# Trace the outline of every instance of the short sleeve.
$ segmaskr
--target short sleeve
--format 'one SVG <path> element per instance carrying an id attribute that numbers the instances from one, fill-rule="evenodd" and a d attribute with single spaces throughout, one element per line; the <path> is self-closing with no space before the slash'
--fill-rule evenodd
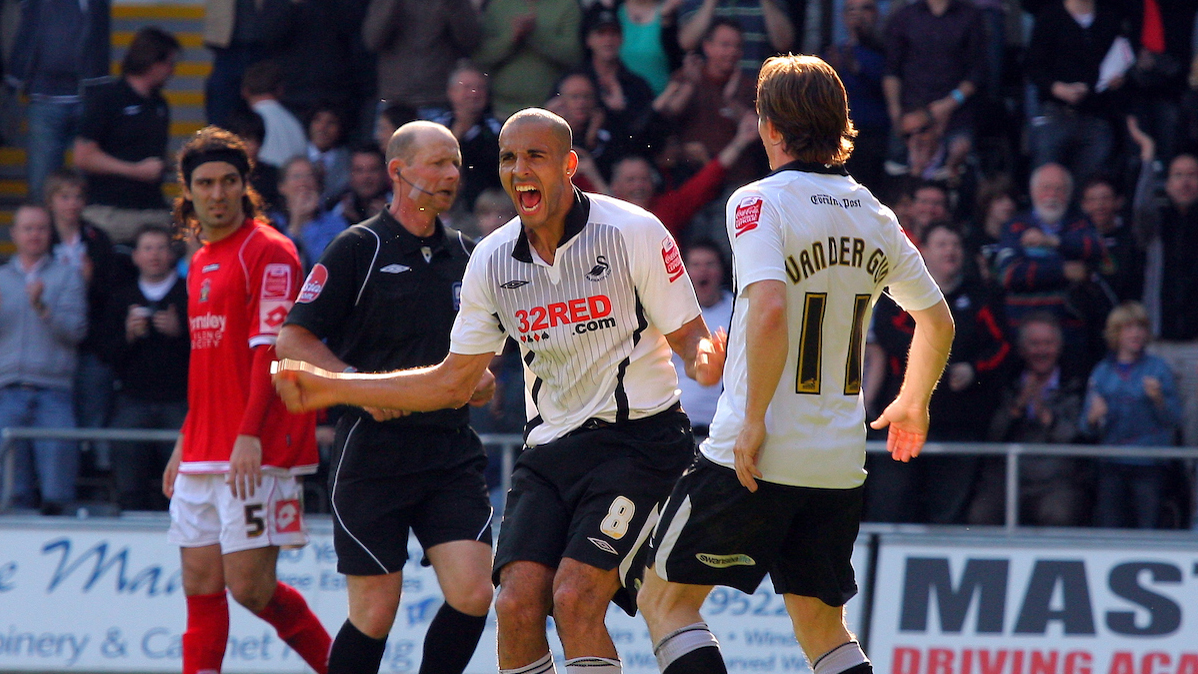
<path id="1" fill-rule="evenodd" d="M 889 257 L 891 261 L 891 268 L 884 281 L 888 288 L 888 294 L 904 311 L 916 311 L 929 308 L 943 299 L 943 294 L 929 273 L 917 248 L 903 232 L 895 219 L 889 223 L 892 252 Z"/>
<path id="2" fill-rule="evenodd" d="M 254 264 L 247 270 L 248 280 L 249 314 L 251 318 L 249 333 L 249 347 L 275 344 L 279 332 L 296 298 L 303 274 L 294 245 L 287 241 L 277 241 L 267 240 L 254 258 Z"/>
<path id="3" fill-rule="evenodd" d="M 366 247 L 378 247 L 378 241 L 372 238 L 368 240 L 352 229 L 337 238 L 324 250 L 318 263 L 312 268 L 300 289 L 295 304 L 289 312 L 286 323 L 304 328 L 320 339 L 326 339 L 337 334 L 343 329 L 355 306 L 365 279 L 360 276 L 357 263 L 358 259 L 371 259 L 373 250 L 365 251 Z"/>
<path id="4" fill-rule="evenodd" d="M 488 257 L 476 251 L 471 257 L 463 277 L 459 310 L 451 332 L 450 352 L 462 355 L 474 355 L 486 353 L 502 353 L 507 334 L 496 313 L 496 306 L 487 281 Z"/>
<path id="5" fill-rule="evenodd" d="M 668 230 L 653 216 L 646 214 L 645 218 L 629 218 L 629 225 L 620 229 L 627 246 L 632 277 L 640 300 L 650 322 L 663 334 L 672 333 L 702 313 L 684 265 L 680 248 Z"/>
<path id="6" fill-rule="evenodd" d="M 734 272 L 738 293 L 756 281 L 771 280 L 786 281 L 783 230 L 776 206 L 762 193 L 750 189 L 736 192 L 728 203 L 726 209 L 726 224 L 734 255 Z"/>
<path id="7" fill-rule="evenodd" d="M 109 126 L 114 118 L 113 107 L 113 88 L 108 83 L 84 87 L 83 96 L 83 109 L 79 123 L 79 137 L 101 144 L 107 138 Z"/>

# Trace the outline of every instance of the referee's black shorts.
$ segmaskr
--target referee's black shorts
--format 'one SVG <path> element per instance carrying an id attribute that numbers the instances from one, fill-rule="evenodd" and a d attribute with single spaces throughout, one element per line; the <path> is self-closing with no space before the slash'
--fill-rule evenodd
<path id="1" fill-rule="evenodd" d="M 337 570 L 346 575 L 381 575 L 400 571 L 408 558 L 407 546 L 409 530 L 413 531 L 424 550 L 439 544 L 459 540 L 476 540 L 490 545 L 492 512 L 484 477 L 486 458 L 479 438 L 469 426 L 452 429 L 422 426 L 393 428 L 349 415 L 338 424 L 335 461 L 330 472 L 330 497 L 334 518 L 334 544 L 338 559 Z"/>
<path id="2" fill-rule="evenodd" d="M 697 585 L 722 585 L 753 594 L 768 571 L 777 593 L 817 598 L 830 606 L 841 606 L 858 592 L 850 557 L 858 534 L 864 488 L 828 489 L 789 486 L 757 480 L 758 490 L 752 493 L 740 483 L 734 470 L 700 456 L 694 467 L 680 479 L 664 508 L 652 540 L 648 560 L 652 572 L 669 581 Z"/>
<path id="3" fill-rule="evenodd" d="M 619 569 L 623 588 L 613 600 L 631 615 L 635 614 L 635 592 L 641 582 L 647 540 L 655 523 L 661 502 L 667 497 L 675 482 L 694 458 L 693 440 L 687 415 L 677 407 L 650 417 L 621 424 L 580 429 L 546 444 L 526 449 L 517 460 L 496 550 L 493 579 L 498 586 L 503 566 L 516 561 L 533 561 L 556 569 L 562 558 L 570 558 L 603 570 Z"/>

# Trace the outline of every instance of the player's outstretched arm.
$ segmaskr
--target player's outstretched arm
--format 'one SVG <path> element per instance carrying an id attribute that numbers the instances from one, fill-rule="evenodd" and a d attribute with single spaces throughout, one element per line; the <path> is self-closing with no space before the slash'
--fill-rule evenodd
<path id="1" fill-rule="evenodd" d="M 752 492 L 757 490 L 756 478 L 763 476 L 757 466 L 758 455 L 765 438 L 765 415 L 784 371 L 789 345 L 785 284 L 781 281 L 764 280 L 750 284 L 741 293 L 741 301 L 748 301 L 745 341 L 747 379 L 746 406 L 743 426 L 734 445 L 735 466 L 739 481 Z"/>
<path id="2" fill-rule="evenodd" d="M 925 441 L 929 422 L 928 407 L 931 396 L 947 362 L 955 331 L 952 315 L 944 299 L 926 309 L 909 312 L 915 320 L 916 324 L 902 385 L 898 396 L 870 426 L 875 429 L 889 428 L 887 447 L 894 459 L 905 462 L 918 455 Z"/>
<path id="3" fill-rule="evenodd" d="M 714 336 L 710 333 L 701 314 L 665 336 L 670 346 L 682 359 L 686 366 L 686 375 L 704 386 L 711 386 L 719 382 L 722 376 L 727 335 L 721 328 Z"/>
<path id="4" fill-rule="evenodd" d="M 416 412 L 461 407 L 470 401 L 493 355 L 489 353 L 470 355 L 450 353 L 442 362 L 434 366 L 379 374 L 355 373 L 334 373 L 297 361 L 280 361 L 275 368 L 274 381 L 276 390 L 292 412 L 310 411 L 341 404 Z"/>

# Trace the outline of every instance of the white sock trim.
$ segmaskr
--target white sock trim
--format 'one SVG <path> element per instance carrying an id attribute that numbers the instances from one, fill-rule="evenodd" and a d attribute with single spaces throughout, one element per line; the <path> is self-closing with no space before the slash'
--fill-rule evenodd
<path id="1" fill-rule="evenodd" d="M 566 674 L 622 674 L 622 667 L 620 659 L 614 659 L 591 656 L 585 656 L 565 660 Z"/>
<path id="2" fill-rule="evenodd" d="M 852 640 L 834 648 L 818 658 L 812 666 L 813 674 L 838 674 L 858 665 L 870 662 L 860 647 L 858 641 Z"/>
<path id="3" fill-rule="evenodd" d="M 693 651 L 706 647 L 714 647 L 718 649 L 719 643 L 705 622 L 698 622 L 679 629 L 665 636 L 659 643 L 655 645 L 654 652 L 659 664 L 659 668 L 663 671 L 677 659 Z"/>
<path id="4" fill-rule="evenodd" d="M 543 657 L 528 665 L 511 669 L 499 669 L 500 674 L 547 674 L 556 672 L 551 653 L 546 653 Z"/>

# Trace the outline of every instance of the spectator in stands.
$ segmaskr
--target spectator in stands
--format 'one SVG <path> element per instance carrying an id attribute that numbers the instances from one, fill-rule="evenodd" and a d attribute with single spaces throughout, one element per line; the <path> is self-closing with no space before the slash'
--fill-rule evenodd
<path id="1" fill-rule="evenodd" d="M 1016 193 L 1013 184 L 1008 174 L 997 174 L 981 182 L 978 187 L 971 227 L 967 239 L 967 248 L 975 257 L 975 262 L 979 276 L 989 281 L 994 279 L 993 270 L 1005 224 L 1013 218 L 1017 210 Z"/>
<path id="2" fill-rule="evenodd" d="M 1155 138 L 1160 146 L 1160 157 L 1166 161 L 1172 159 L 1184 137 L 1182 133 L 1180 100 L 1187 87 L 1187 75 L 1192 61 L 1194 20 L 1198 5 L 1188 0 L 1135 0 L 1123 6 L 1130 24 L 1128 34 L 1136 48 L 1136 61 L 1128 73 L 1131 110 L 1144 124 L 1146 131 Z"/>
<path id="3" fill-rule="evenodd" d="M 330 213 L 334 220 L 340 223 L 340 229 L 357 224 L 379 213 L 391 200 L 390 184 L 383 152 L 371 144 L 356 147 L 352 152 L 350 162 L 350 180 L 348 186 Z M 323 251 L 324 245 L 312 252 L 317 256 Z M 407 177 L 402 180 L 410 187 L 424 187 L 406 183 Z"/>
<path id="4" fill-rule="evenodd" d="M 375 120 L 374 137 L 375 143 L 381 150 L 385 150 L 394 131 L 404 124 L 419 119 L 416 110 L 403 104 L 389 104 L 378 113 Z"/>
<path id="5" fill-rule="evenodd" d="M 581 11 L 577 0 L 539 0 L 534 4 L 526 0 L 491 0 L 483 11 L 483 38 L 472 58 L 491 75 L 491 88 L 495 114 L 501 121 L 522 108 L 542 105 L 552 95 L 554 85 L 562 75 L 579 64 L 581 57 L 579 34 Z"/>
<path id="6" fill-rule="evenodd" d="M 1086 326 L 1082 316 L 1070 313 L 1066 300 L 1070 289 L 1089 280 L 1091 267 L 1096 268 L 1105 258 L 1104 248 L 1098 232 L 1085 216 L 1072 211 L 1070 207 L 1073 191 L 1073 181 L 1068 171 L 1058 164 L 1047 164 L 1033 171 L 1030 181 L 1031 210 L 1018 215 L 1005 226 L 996 261 L 996 274 L 1006 293 L 1006 316 L 1013 329 L 1021 324 L 1025 316 L 1035 312 L 1050 312 L 1062 325 L 1067 345 L 1078 355 L 1077 350 L 1087 348 Z M 1080 358 L 1087 361 L 1092 354 L 1084 354 Z"/>
<path id="7" fill-rule="evenodd" d="M 1167 361 L 1175 373 L 1183 405 L 1183 439 L 1186 446 L 1198 445 L 1198 313 L 1193 308 L 1198 305 L 1198 269 L 1191 253 L 1198 248 L 1198 158 L 1191 154 L 1180 154 L 1168 164 L 1163 199 L 1137 198 L 1135 224 L 1140 239 L 1147 242 L 1144 288 L 1144 301 L 1155 341 L 1151 348 L 1153 353 Z"/>
<path id="8" fill-rule="evenodd" d="M 139 231 L 133 253 L 133 262 L 138 271 L 138 280 L 121 284 L 114 288 L 105 316 L 105 347 L 112 356 L 120 384 L 111 424 L 115 428 L 153 429 L 180 429 L 187 412 L 187 375 L 190 346 L 188 333 L 186 284 L 176 275 L 170 230 L 149 224 Z M 120 507 L 124 510 L 163 510 L 167 504 L 161 493 L 160 478 L 172 451 L 173 443 L 113 442 L 112 468 Z"/>
<path id="9" fill-rule="evenodd" d="M 972 146 L 976 112 L 974 98 L 985 79 L 985 31 L 980 10 L 966 0 L 918 0 L 895 10 L 889 21 L 886 33 L 886 75 L 883 82 L 891 128 L 906 138 L 910 174 L 955 179 Z"/>
<path id="10" fill-rule="evenodd" d="M 169 106 L 159 92 L 172 75 L 180 46 L 173 36 L 157 28 L 147 27 L 137 31 L 122 61 L 122 78 L 84 88 L 84 105 L 79 134 L 74 143 L 74 163 L 88 178 L 90 203 L 82 216 L 108 234 L 116 244 L 130 243 L 137 229 L 144 223 L 164 224 L 171 220 L 161 190 L 170 125 Z"/>
<path id="11" fill-rule="evenodd" d="M 114 373 L 101 339 L 104 313 L 112 288 L 125 273 L 107 234 L 81 218 L 85 203 L 86 182 L 80 174 L 68 169 L 59 169 L 46 178 L 45 202 L 51 215 L 53 227 L 51 249 L 56 262 L 76 268 L 82 276 L 86 290 L 88 325 L 87 336 L 77 347 L 77 362 L 73 389 L 76 424 L 82 428 L 99 428 L 108 425 L 113 395 Z M 105 471 L 109 465 L 108 443 L 91 443 L 94 467 Z"/>
<path id="12" fill-rule="evenodd" d="M 81 88 L 109 75 L 110 47 L 110 0 L 96 0 L 81 2 L 74 0 L 28 0 L 20 4 L 21 15 L 5 74 L 8 83 L 30 99 L 25 112 L 28 124 L 26 173 L 30 195 L 42 195 L 45 178 L 63 165 L 65 151 L 77 135 L 82 111 Z"/>
<path id="13" fill-rule="evenodd" d="M 743 31 L 739 23 L 730 19 L 718 18 L 712 20 L 701 45 L 704 58 L 689 56 L 683 68 L 677 73 L 655 105 L 658 112 L 677 123 L 677 131 L 684 146 L 690 143 L 700 144 L 707 154 L 704 162 L 719 153 L 736 135 L 738 123 L 745 113 L 755 110 L 756 75 L 745 74 L 738 66 L 743 50 Z M 763 151 L 745 153 L 736 164 L 727 171 L 727 186 L 737 187 L 764 174 L 761 158 Z M 723 221 L 723 209 L 721 204 L 718 220 Z"/>
<path id="14" fill-rule="evenodd" d="M 611 195 L 638 205 L 655 214 L 678 240 L 691 239 L 687 226 L 694 215 L 719 196 L 723 188 L 727 169 L 735 164 L 745 149 L 759 141 L 756 114 L 749 112 L 742 117 L 736 135 L 723 150 L 697 173 L 676 189 L 659 192 L 660 177 L 648 160 L 638 155 L 630 155 L 618 161 L 612 168 Z"/>
<path id="15" fill-rule="evenodd" d="M 731 324 L 733 296 L 725 287 L 726 269 L 722 250 L 714 241 L 694 241 L 686 247 L 684 262 L 694 288 L 702 313 L 704 321 L 714 335 L 719 330 L 726 334 Z M 707 437 L 721 391 L 721 386 L 704 387 L 687 377 L 680 377 L 678 386 L 681 391 L 680 402 L 690 418 L 693 432 L 697 440 Z M 685 373 L 685 365 L 675 353 L 672 357 L 676 369 Z"/>
<path id="16" fill-rule="evenodd" d="M 1103 242 L 1106 256 L 1096 268 L 1102 282 L 1118 301 L 1128 301 L 1142 299 L 1144 271 L 1144 253 L 1136 240 L 1131 225 L 1123 218 L 1125 199 L 1119 192 L 1113 179 L 1105 174 L 1098 173 L 1085 182 L 1081 190 L 1080 209 L 1095 227 Z"/>
<path id="17" fill-rule="evenodd" d="M 917 181 L 912 183 L 910 216 L 903 224 L 905 233 L 917 246 L 921 244 L 928 228 L 934 223 L 941 223 L 950 221 L 949 201 L 950 197 L 948 191 L 944 185 L 936 182 L 928 181 Z"/>
<path id="18" fill-rule="evenodd" d="M 278 209 L 269 215 L 274 226 L 288 235 L 298 250 L 301 263 L 308 270 L 319 257 L 324 248 L 344 227 L 340 218 L 332 218 L 330 213 L 323 208 L 320 196 L 322 189 L 322 176 L 318 167 L 305 156 L 298 155 L 286 162 L 280 172 L 279 194 L 283 197 Z"/>
<path id="19" fill-rule="evenodd" d="M 318 103 L 311 111 L 308 127 L 307 157 L 320 167 L 324 180 L 324 188 L 321 195 L 322 200 L 327 201 L 337 198 L 347 187 L 349 180 L 349 151 L 344 142 L 344 129 L 343 114 L 336 106 L 325 103 Z"/>
<path id="20" fill-rule="evenodd" d="M 432 120 L 449 128 L 458 141 L 462 157 L 461 176 L 456 203 L 465 206 L 472 204 L 485 189 L 501 188 L 497 169 L 499 156 L 498 137 L 501 126 L 490 111 L 489 84 L 487 76 L 474 63 L 463 59 L 450 74 L 447 89 L 450 106 L 449 110 L 436 116 Z"/>
<path id="21" fill-rule="evenodd" d="M 262 199 L 264 207 L 268 212 L 276 209 L 282 200 L 278 190 L 280 176 L 278 167 L 258 160 L 265 134 L 265 125 L 262 117 L 252 109 L 232 114 L 224 128 L 242 139 L 252 164 L 249 180 Z"/>
<path id="22" fill-rule="evenodd" d="M 875 190 L 881 185 L 883 164 L 890 135 L 890 124 L 882 83 L 885 70 L 885 46 L 878 32 L 879 11 L 876 0 L 845 0 L 843 12 L 843 20 L 847 36 L 845 41 L 825 50 L 824 59 L 836 70 L 846 89 L 854 125 L 859 134 L 854 140 L 854 151 L 846 167 L 859 182 Z"/>
<path id="23" fill-rule="evenodd" d="M 485 237 L 514 218 L 516 213 L 512 202 L 500 188 L 489 188 L 478 195 L 474 203 L 474 215 L 477 228 L 481 237 Z"/>
<path id="24" fill-rule="evenodd" d="M 942 381 L 933 394 L 929 407 L 930 422 L 927 439 L 934 442 L 976 442 L 985 440 L 995 394 L 1001 383 L 999 376 L 1011 350 L 1003 331 L 1000 305 L 991 287 L 965 273 L 966 256 L 960 232 L 942 221 L 927 228 L 921 251 L 928 270 L 943 292 L 956 324 L 950 359 Z M 870 520 L 899 522 L 964 523 L 981 464 L 979 455 L 923 456 L 909 463 L 896 462 L 879 454 L 879 460 L 868 460 L 870 474 L 866 484 L 866 506 Z M 875 309 L 872 338 L 881 349 L 885 364 L 883 385 L 864 382 L 862 388 L 875 396 L 867 405 L 872 410 L 873 400 L 892 400 L 902 380 L 916 322 L 887 296 L 881 297 Z M 877 371 L 866 368 L 867 376 L 876 376 Z"/>
<path id="25" fill-rule="evenodd" d="M 1145 350 L 1151 338 L 1147 313 L 1139 302 L 1127 302 L 1116 307 L 1108 317 L 1105 334 L 1110 351 L 1107 358 L 1099 363 L 1090 377 L 1081 422 L 1081 432 L 1097 439 L 1101 445 L 1171 446 L 1181 419 L 1181 408 L 1172 372 L 1163 359 L 1147 354 Z M 1165 482 L 1166 461 L 1127 456 L 1098 459 L 1097 464 L 1097 483 L 1094 526 L 1113 528 L 1157 528 Z"/>
<path id="26" fill-rule="evenodd" d="M 11 231 L 16 254 L 0 269 L 0 427 L 74 428 L 75 422 L 71 399 L 72 381 L 75 373 L 76 349 L 87 330 L 86 290 L 79 270 L 55 261 L 50 249 L 52 230 L 50 213 L 41 205 L 26 204 L 17 209 Z M 44 514 L 59 514 L 64 506 L 75 499 L 78 470 L 78 443 L 60 440 L 36 440 L 30 447 L 17 445 L 13 471 L 13 503 L 18 507 L 36 507 L 34 468 Z"/>
<path id="27" fill-rule="evenodd" d="M 573 132 L 574 148 L 582 161 L 592 160 L 601 175 L 588 183 L 580 183 L 580 187 L 587 191 L 606 191 L 606 182 L 602 177 L 609 174 L 612 162 L 621 157 L 629 144 L 627 139 L 614 129 L 612 122 L 599 102 L 597 85 L 590 75 L 580 71 L 568 74 L 557 84 L 555 97 L 544 106 L 563 117 L 569 124 Z M 593 178 L 584 167 L 579 170 L 579 179 Z"/>
<path id="28" fill-rule="evenodd" d="M 423 0 L 419 2 L 400 0 L 371 0 L 361 30 L 365 46 L 378 55 L 377 97 L 391 104 L 402 104 L 418 111 L 442 109 L 449 103 L 446 86 L 456 62 L 469 55 L 479 43 L 482 31 L 476 4 L 468 0 Z"/>
<path id="29" fill-rule="evenodd" d="M 770 55 L 789 52 L 796 44 L 794 27 L 787 13 L 787 8 L 781 0 L 683 0 L 679 12 L 679 44 L 684 51 L 695 50 L 706 37 L 717 19 L 730 19 L 736 21 L 742 28 L 746 36 L 742 55 L 738 57 L 739 65 L 744 74 L 755 82 L 762 63 Z"/>
<path id="30" fill-rule="evenodd" d="M 644 79 L 627 68 L 622 60 L 621 51 L 623 40 L 622 28 L 616 12 L 596 3 L 587 13 L 584 20 L 584 42 L 589 58 L 582 69 L 598 87 L 598 100 L 605 114 L 608 127 L 625 143 L 637 144 L 633 139 L 639 139 L 649 126 L 653 113 L 652 106 L 655 96 L 652 89 Z"/>
<path id="31" fill-rule="evenodd" d="M 1114 141 L 1114 132 L 1107 116 L 1113 101 L 1109 90 L 1099 90 L 1099 67 L 1120 32 L 1120 18 L 1112 7 L 1094 0 L 1056 0 L 1045 5 L 1036 16 L 1024 63 L 1027 76 L 1035 86 L 1039 100 L 1039 111 L 1030 121 L 1029 138 L 1033 168 L 1052 162 L 1066 165 L 1078 180 L 1084 181 L 1106 164 Z M 1117 88 L 1123 79 L 1119 78 L 1110 83 L 1109 89 Z"/>
<path id="32" fill-rule="evenodd" d="M 633 72 L 645 79 L 652 88 L 654 95 L 661 95 L 669 81 L 671 70 L 671 52 L 676 50 L 676 11 L 682 0 L 627 0 L 617 4 L 616 11 L 621 24 L 623 41 L 620 51 L 621 60 Z"/>
<path id="33" fill-rule="evenodd" d="M 271 60 L 265 60 L 254 64 L 246 69 L 242 82 L 241 96 L 254 112 L 262 117 L 265 127 L 265 134 L 259 153 L 259 161 L 281 168 L 291 158 L 298 155 L 306 155 L 307 141 L 303 127 L 299 121 L 280 101 L 283 91 L 283 74 L 278 62 Z"/>
<path id="34" fill-rule="evenodd" d="M 991 422 L 988 440 L 995 442 L 1046 443 L 1068 444 L 1079 440 L 1078 428 L 1084 395 L 1084 381 L 1062 369 L 1060 359 L 1064 342 L 1059 321 L 1052 313 L 1040 312 L 1027 315 L 1019 327 L 1017 343 L 1023 367 L 999 396 L 997 409 Z M 1082 460 L 1070 457 L 1024 455 L 1019 461 L 1019 523 L 1023 525 L 1078 526 L 1086 524 L 1089 512 L 1088 492 L 1090 477 Z M 1000 458 L 987 458 L 970 510 L 969 523 L 974 524 L 1000 524 L 1004 521 L 1005 495 L 1004 461 Z"/>
<path id="35" fill-rule="evenodd" d="M 356 110 L 362 87 L 373 89 L 375 76 L 367 70 L 369 60 L 361 44 L 361 33 L 366 7 L 364 0 L 333 2 L 305 2 L 270 0 L 274 4 L 270 40 L 271 58 L 279 64 L 281 71 L 281 91 L 278 96 L 281 103 L 299 119 L 307 119 L 318 103 L 332 104 L 343 110 Z M 364 79 L 359 73 L 370 73 Z"/>
<path id="36" fill-rule="evenodd" d="M 226 128 L 235 113 L 244 112 L 245 105 L 240 97 L 243 75 L 248 67 L 268 56 L 268 28 L 272 18 L 269 14 L 277 4 L 273 2 L 246 2 L 242 0 L 205 0 L 203 43 L 213 52 L 212 70 L 205 84 L 205 110 L 208 123 Z"/>

